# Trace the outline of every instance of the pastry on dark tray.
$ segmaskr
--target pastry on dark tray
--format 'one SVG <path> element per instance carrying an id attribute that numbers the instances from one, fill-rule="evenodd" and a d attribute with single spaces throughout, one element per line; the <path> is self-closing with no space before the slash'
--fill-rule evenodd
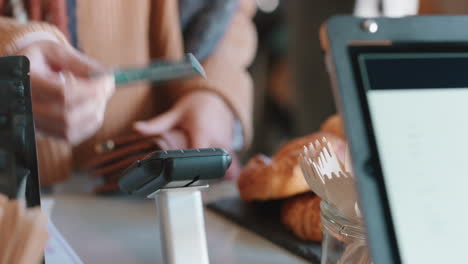
<path id="1" fill-rule="evenodd" d="M 321 199 L 316 195 L 312 193 L 307 193 L 302 195 L 291 198 L 283 202 L 281 210 L 281 222 L 297 236 L 303 240 L 310 241 L 315 241 L 317 242 L 322 240 L 322 229 L 320 211 L 320 205 Z"/>
<path id="2" fill-rule="evenodd" d="M 345 141 L 339 137 L 332 134 L 319 132 L 293 140 L 281 147 L 271 159 L 263 155 L 256 155 L 250 160 L 241 173 L 238 182 L 239 191 L 242 199 L 246 201 L 280 199 L 287 198 L 299 194 L 309 192 L 311 188 L 307 185 L 299 165 L 298 159 L 303 150 L 303 146 L 325 137 L 330 142 L 337 153 L 344 153 L 345 147 Z"/>

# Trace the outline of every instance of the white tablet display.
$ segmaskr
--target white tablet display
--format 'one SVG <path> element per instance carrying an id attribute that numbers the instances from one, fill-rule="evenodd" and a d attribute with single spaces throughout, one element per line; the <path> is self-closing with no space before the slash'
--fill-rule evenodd
<path id="1" fill-rule="evenodd" d="M 420 52 L 383 53 L 375 52 L 362 52 L 357 57 L 357 63 L 364 88 L 372 129 L 385 183 L 398 245 L 403 263 L 468 263 L 468 230 L 465 225 L 468 221 L 468 53 Z"/>

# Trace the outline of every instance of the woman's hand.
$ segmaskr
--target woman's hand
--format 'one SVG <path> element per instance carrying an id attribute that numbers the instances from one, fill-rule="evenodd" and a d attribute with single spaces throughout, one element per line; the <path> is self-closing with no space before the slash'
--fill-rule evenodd
<path id="1" fill-rule="evenodd" d="M 205 91 L 197 91 L 186 95 L 180 99 L 170 110 L 148 121 L 144 121 L 136 122 L 134 127 L 139 132 L 145 135 L 155 135 L 176 128 L 183 129 L 188 136 L 189 140 L 189 148 L 196 148 L 219 147 L 223 148 L 231 149 L 233 141 L 233 130 L 234 118 L 232 112 L 223 100 L 217 95 L 213 93 Z"/>
<path id="2" fill-rule="evenodd" d="M 155 135 L 177 128 L 184 130 L 188 136 L 189 142 L 189 148 L 201 148 L 216 147 L 223 148 L 230 151 L 233 159 L 230 167 L 226 174 L 227 179 L 236 179 L 240 173 L 240 164 L 236 154 L 232 152 L 234 116 L 231 110 L 226 104 L 221 97 L 211 92 L 205 91 L 196 91 L 184 96 L 168 111 L 150 120 L 137 122 L 135 123 L 134 128 L 140 133 L 146 135 Z"/>
<path id="3" fill-rule="evenodd" d="M 92 72 L 102 71 L 103 67 L 94 61 L 70 47 L 50 40 L 40 40 L 32 43 L 20 50 L 15 54 L 27 56 L 30 61 L 30 72 L 34 119 L 38 130 L 52 136 L 58 137 L 66 140 L 73 144 L 78 144 L 91 136 L 99 129 L 102 124 L 106 105 L 115 90 L 113 77 L 109 76 L 94 78 L 88 78 Z"/>

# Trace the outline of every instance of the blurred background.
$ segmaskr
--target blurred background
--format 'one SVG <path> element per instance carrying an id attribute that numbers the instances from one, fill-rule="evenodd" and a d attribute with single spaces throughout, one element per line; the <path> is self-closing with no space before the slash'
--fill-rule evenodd
<path id="1" fill-rule="evenodd" d="M 330 16 L 338 14 L 379 15 L 404 15 L 417 13 L 422 14 L 468 14 L 468 1 L 462 0 L 381 0 L 338 0 L 316 1 L 256 0 L 258 10 L 255 20 L 259 38 L 259 44 L 256 59 L 250 70 L 253 76 L 255 84 L 254 128 L 255 134 L 252 147 L 245 157 L 258 152 L 270 155 L 281 145 L 289 139 L 307 134 L 317 130 L 322 122 L 330 115 L 336 112 L 331 87 L 324 63 L 323 55 L 320 45 L 318 35 L 320 25 Z M 363 10 L 356 10 L 359 6 Z"/>
<path id="2" fill-rule="evenodd" d="M 261 0 L 256 0 L 258 10 L 255 20 L 258 32 L 259 42 L 257 57 L 251 69 L 255 84 L 254 128 L 255 134 L 250 154 L 259 152 L 270 155 L 281 145 L 289 139 L 309 133 L 318 129 L 319 125 L 330 115 L 335 113 L 335 107 L 318 37 L 318 30 L 321 24 L 329 17 L 334 14 L 353 14 L 354 0 L 303 1 Z"/>

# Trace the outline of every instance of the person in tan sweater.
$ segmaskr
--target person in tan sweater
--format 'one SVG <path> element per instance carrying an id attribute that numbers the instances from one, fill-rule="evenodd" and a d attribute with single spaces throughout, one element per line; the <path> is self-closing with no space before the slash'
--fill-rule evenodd
<path id="1" fill-rule="evenodd" d="M 166 0 L 82 0 L 76 1 L 76 37 L 80 51 L 71 46 L 69 41 L 70 33 L 64 29 L 65 16 L 54 11 L 65 5 L 65 0 L 49 0 L 45 6 L 36 7 L 41 1 L 30 0 L 25 11 L 12 5 L 12 13 L 16 19 L 0 17 L 0 56 L 25 55 L 30 59 L 35 122 L 40 134 L 37 139 L 39 163 L 42 183 L 52 183 L 66 179 L 73 168 L 79 168 L 96 157 L 95 147 L 97 143 L 135 131 L 144 135 L 154 135 L 177 129 L 184 131 L 190 148 L 207 147 L 222 147 L 233 150 L 234 128 L 236 122 L 241 124 L 244 149 L 248 147 L 252 132 L 252 82 L 247 70 L 255 55 L 256 43 L 256 33 L 251 19 L 255 12 L 254 0 L 241 0 L 223 36 L 212 52 L 202 62 L 207 74 L 207 79 L 195 78 L 155 87 L 148 84 L 139 84 L 123 89 L 115 89 L 111 77 L 89 79 L 89 74 L 109 67 L 146 64 L 155 59 L 178 59 L 184 55 L 184 42 L 180 22 L 178 1 Z M 24 11 L 32 18 L 41 12 L 49 22 L 24 22 Z M 4 3 L 0 0 L 0 13 Z M 48 7 L 52 13 L 46 13 Z"/>

